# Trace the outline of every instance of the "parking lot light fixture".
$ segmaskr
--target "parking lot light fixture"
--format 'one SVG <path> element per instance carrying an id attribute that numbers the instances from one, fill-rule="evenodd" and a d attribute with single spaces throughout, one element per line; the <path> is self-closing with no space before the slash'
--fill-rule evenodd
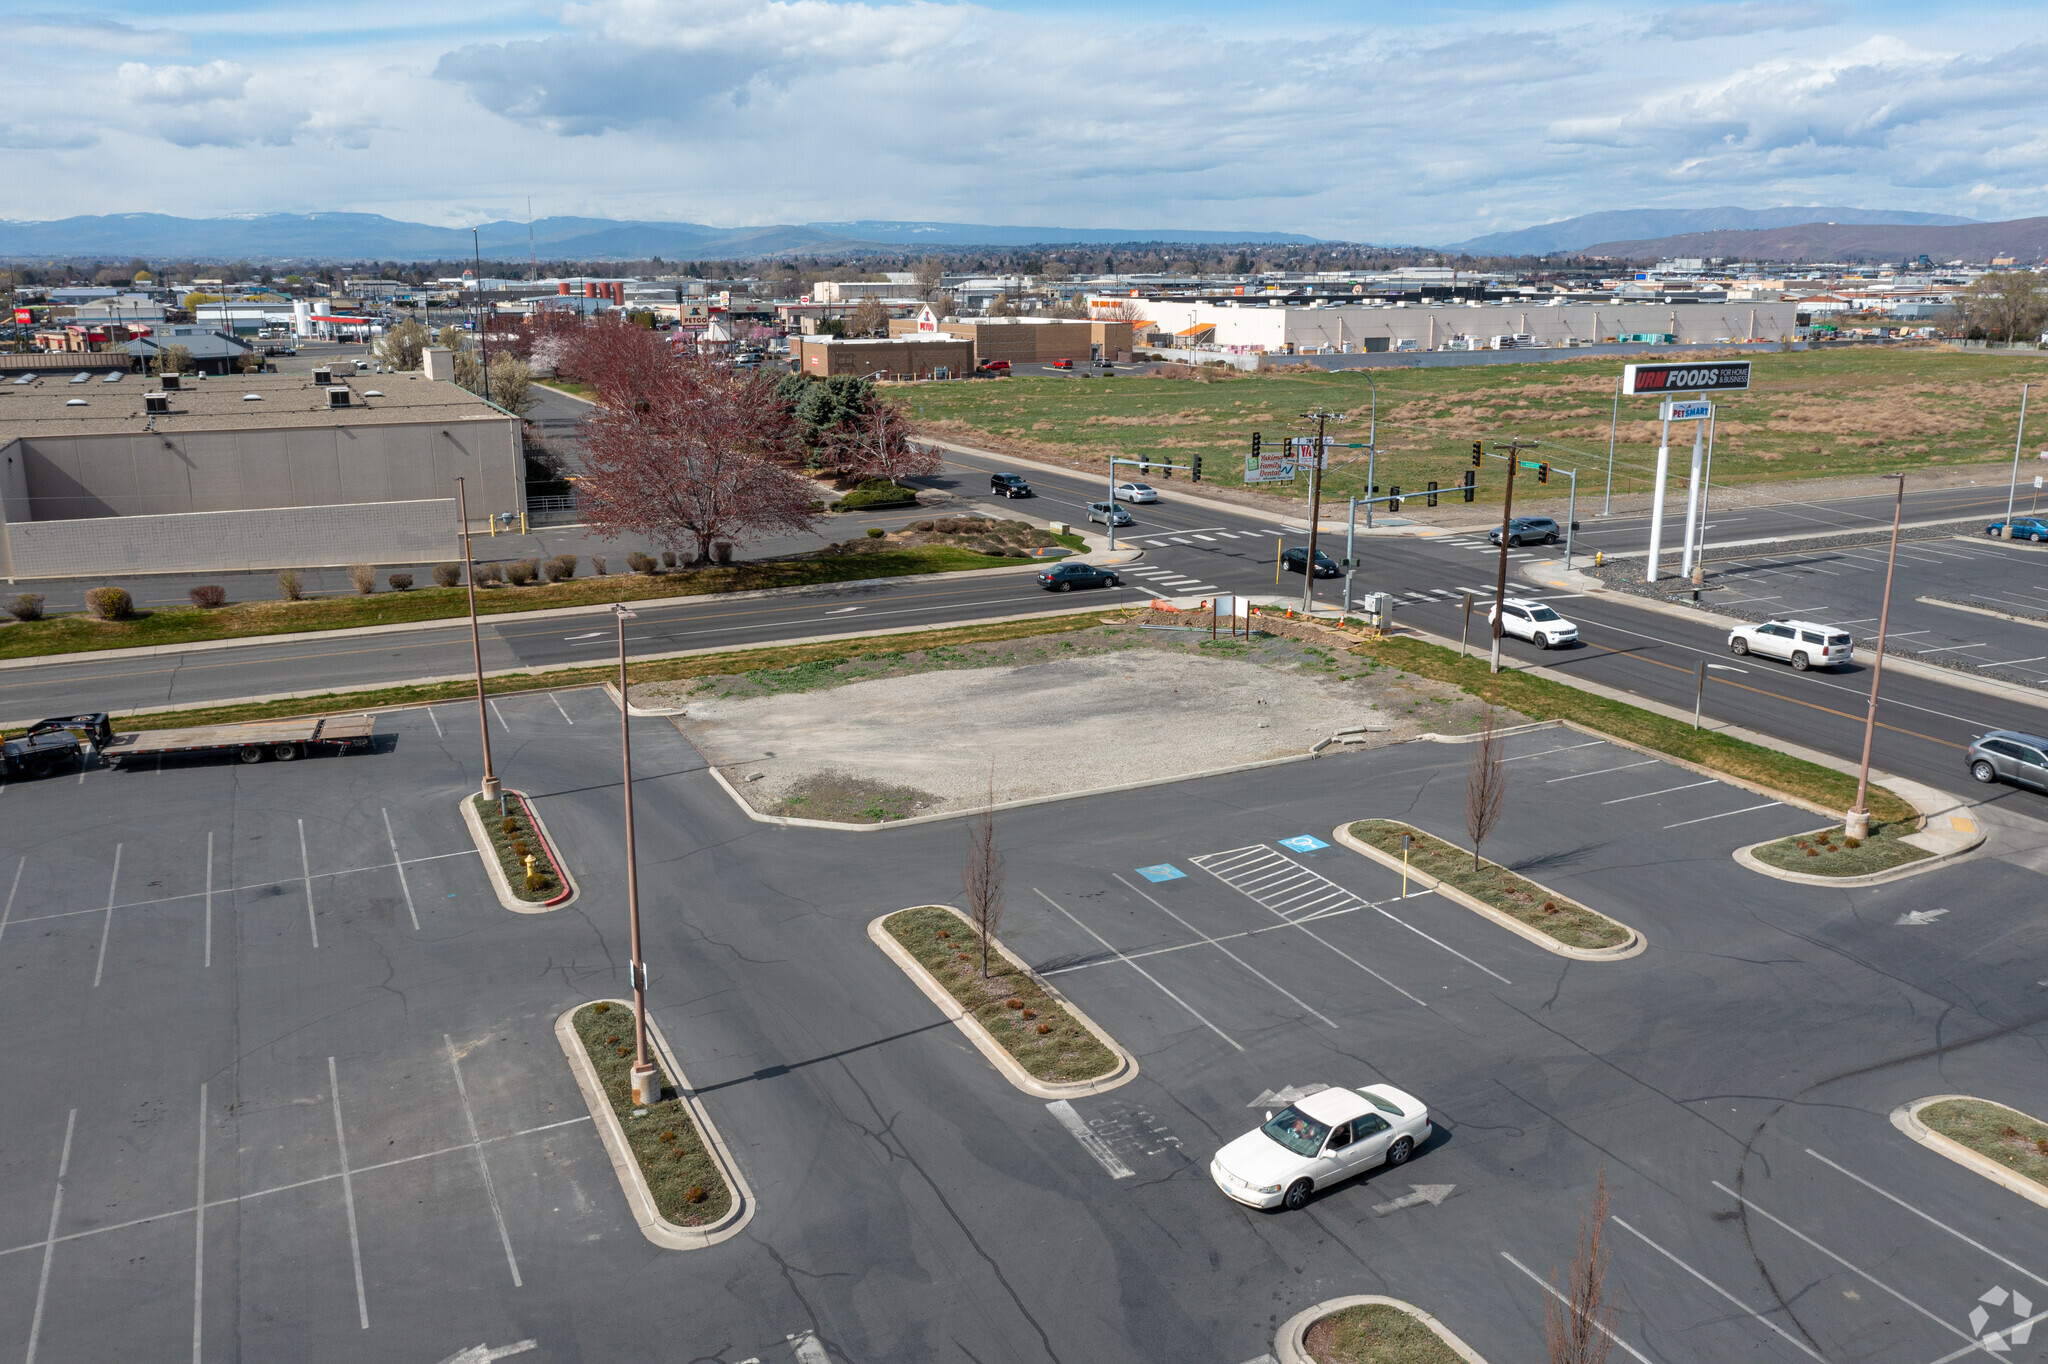
<path id="1" fill-rule="evenodd" d="M 1883 657 L 1886 645 L 1889 606 L 1903 504 L 1904 473 L 1900 472 L 1881 475 L 1896 482 L 1895 512 L 1879 621 L 1879 628 L 1866 715 L 1866 722 L 1855 805 L 1845 815 L 1845 837 L 1868 838 L 1870 820 L 1867 808 L 1867 791 Z"/>
<path id="2" fill-rule="evenodd" d="M 482 667 L 471 539 L 466 512 L 466 495 L 463 477 L 457 475 L 458 505 L 464 555 L 464 577 L 467 588 L 468 611 L 472 632 L 472 641 L 483 764 L 484 769 L 480 789 L 481 796 L 487 800 L 501 800 L 501 785 L 494 772 L 489 734 L 488 714 Z"/>
<path id="3" fill-rule="evenodd" d="M 617 625 L 625 842 L 630 946 L 629 950 L 635 1020 L 635 1058 L 630 1077 L 634 1104 L 648 1107 L 660 1099 L 660 1073 L 648 1056 L 646 1005 L 647 973 L 642 951 L 641 919 L 639 910 L 630 739 L 630 707 L 625 646 L 625 622 L 637 615 L 619 603 L 612 606 Z"/>

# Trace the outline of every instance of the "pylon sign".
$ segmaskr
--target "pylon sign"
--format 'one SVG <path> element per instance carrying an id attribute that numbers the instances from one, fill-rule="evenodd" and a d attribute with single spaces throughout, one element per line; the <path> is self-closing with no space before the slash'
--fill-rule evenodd
<path id="1" fill-rule="evenodd" d="M 1751 361 L 1728 361 L 1711 364 L 1632 364 L 1624 367 L 1622 391 L 1629 395 L 1719 391 L 1746 391 L 1750 386 Z"/>

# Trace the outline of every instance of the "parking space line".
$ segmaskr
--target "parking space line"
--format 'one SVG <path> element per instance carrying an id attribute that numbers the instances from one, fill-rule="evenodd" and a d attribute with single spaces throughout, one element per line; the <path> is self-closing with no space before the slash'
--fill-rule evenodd
<path id="1" fill-rule="evenodd" d="M 515 1286 L 523 1287 L 521 1276 L 489 1169 L 459 1063 L 459 1056 L 450 1035 L 444 1033 L 444 1042 L 447 1046 L 458 1092 L 477 1162 Z"/>
<path id="2" fill-rule="evenodd" d="M 436 731 L 437 738 L 445 738 L 445 734 L 441 727 L 434 707 L 428 705 L 425 709 Z"/>
<path id="3" fill-rule="evenodd" d="M 495 698 L 489 698 L 489 705 L 490 711 L 498 720 L 501 726 L 508 734 L 512 732 L 510 725 L 505 720 L 497 705 Z"/>
<path id="4" fill-rule="evenodd" d="M 1122 961 L 1143 976 L 1194 1017 L 1239 1052 L 1245 1051 L 1243 1047 L 1142 967 L 1121 952 L 1039 888 L 1033 887 L 1035 893 L 1081 928 Z"/>
<path id="5" fill-rule="evenodd" d="M 358 1299 L 360 1329 L 369 1328 L 356 1211 L 353 1196 L 353 1183 L 348 1160 L 338 1087 L 338 1079 L 335 1057 L 329 1056 L 330 1088 L 340 1167 L 351 1247 L 356 1295 Z"/>
<path id="6" fill-rule="evenodd" d="M 1667 825 L 1665 829 L 1672 829 L 1755 811 L 1780 806 L 1782 802 L 1773 801 L 1761 804 Z"/>
<path id="7" fill-rule="evenodd" d="M 207 842 L 206 880 L 204 910 L 204 946 L 203 969 L 210 969 L 212 936 L 213 898 L 214 831 L 208 830 Z"/>
<path id="8" fill-rule="evenodd" d="M 1119 872 L 1114 878 L 1195 934 L 1205 943 L 1212 946 L 1309 1014 L 1329 1026 L 1338 1027 L 1336 1023 L 1248 963 L 1217 940 L 1203 933 L 1187 920 L 1127 880 Z"/>
<path id="9" fill-rule="evenodd" d="M 110 935 L 111 921 L 123 847 L 117 843 L 111 876 L 102 937 L 99 948 L 93 985 L 96 989 L 101 983 L 107 946 Z"/>
<path id="10" fill-rule="evenodd" d="M 380 807 L 394 859 L 393 865 L 397 872 L 414 931 L 418 932 L 420 927 L 413 899 L 410 892 L 402 858 L 397 847 L 388 812 L 388 807 Z"/>
<path id="11" fill-rule="evenodd" d="M 205 1238 L 207 1105 L 208 1085 L 202 1081 L 199 1106 L 199 1135 L 197 1169 L 193 1322 L 193 1364 L 200 1364 L 202 1352 L 203 1271 Z"/>
<path id="12" fill-rule="evenodd" d="M 319 946 L 311 880 L 311 874 L 304 829 L 304 822 L 302 817 L 297 821 L 302 855 L 302 874 L 312 947 L 316 950 Z"/>
<path id="13" fill-rule="evenodd" d="M 1591 741 L 1577 745 L 1561 746 L 1503 758 L 1503 762 L 1512 762 L 1559 752 L 1573 751 L 1587 747 L 1604 745 L 1607 741 Z"/>
<path id="14" fill-rule="evenodd" d="M 1626 802 L 1705 786 L 1718 784 L 1716 779 L 1709 779 L 1698 782 L 1691 783 L 1642 794 L 1605 801 L 1601 804 L 1606 805 Z"/>
<path id="15" fill-rule="evenodd" d="M 77 1112 L 74 1107 L 69 1113 L 56 1182 L 48 1228 L 44 1244 L 44 1256 L 24 1364 L 34 1364 L 39 1341 L 41 1323 L 45 1305 L 62 1205 Z"/>
<path id="16" fill-rule="evenodd" d="M 1060 1123 L 1093 1158 L 1115 1179 L 1133 1178 L 1135 1171 L 1122 1162 L 1101 1137 L 1090 1128 L 1068 1101 L 1058 1100 L 1047 1103 L 1046 1107 Z"/>
<path id="17" fill-rule="evenodd" d="M 4 932 L 11 915 L 12 906 L 16 897 L 25 866 L 26 857 L 24 853 L 18 860 L 17 869 L 6 901 L 4 910 L 0 910 L 0 936 L 4 936 Z"/>
<path id="18" fill-rule="evenodd" d="M 1619 1216 L 1610 1215 L 1610 1220 L 1637 1237 L 1744 1313 L 1770 1329 L 1819 1364 L 1826 1364 L 1824 1358 L 1803 1342 L 1752 1309 L 1725 1289 L 1645 1235 Z"/>
<path id="19" fill-rule="evenodd" d="M 1567 1311 L 1575 1310 L 1572 1305 L 1555 1286 L 1542 1278 L 1504 1249 L 1500 1254 L 1512 1265 L 1565 1305 Z M 1591 1323 L 1613 1343 L 1618 1345 L 1641 1364 L 1653 1364 L 1644 1355 L 1603 1324 L 1596 1320 Z"/>
<path id="20" fill-rule="evenodd" d="M 1569 781 L 1592 776 L 1633 769 L 1648 765 L 1654 765 L 1662 760 L 1653 759 L 1584 773 L 1572 774 L 1556 778 L 1547 779 L 1546 784 Z"/>
<path id="21" fill-rule="evenodd" d="M 1972 1335 L 1944 1320 L 1800 1231 L 1762 1208 L 1751 1200 L 1715 1180 L 1713 1186 L 1821 1253 L 1945 1329 L 1965 1340 L 1974 1340 Z"/>
<path id="22" fill-rule="evenodd" d="M 1974 1239 L 1851 1171 L 1811 1148 L 1805 1148 L 1805 1153 L 1924 1220 L 1991 1258 L 2047 1288 L 2048 1280 L 1990 1249 Z"/>

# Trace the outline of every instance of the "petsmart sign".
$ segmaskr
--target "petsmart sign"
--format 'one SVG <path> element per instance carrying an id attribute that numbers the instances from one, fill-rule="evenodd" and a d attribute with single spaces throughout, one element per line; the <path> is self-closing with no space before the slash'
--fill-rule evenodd
<path id="1" fill-rule="evenodd" d="M 1746 391 L 1750 386 L 1751 361 L 1729 361 L 1711 364 L 1632 364 L 1624 367 L 1623 389 L 1626 394 L 1656 394 L 1719 391 Z"/>
<path id="2" fill-rule="evenodd" d="M 1681 401 L 1673 400 L 1663 404 L 1662 419 L 1668 421 L 1706 420 L 1712 416 L 1712 403 L 1704 400 Z"/>

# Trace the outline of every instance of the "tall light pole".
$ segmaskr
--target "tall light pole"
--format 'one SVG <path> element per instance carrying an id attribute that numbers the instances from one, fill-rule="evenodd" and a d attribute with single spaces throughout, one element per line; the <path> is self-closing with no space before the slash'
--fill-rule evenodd
<path id="1" fill-rule="evenodd" d="M 642 939 L 637 882 L 637 865 L 630 742 L 630 710 L 625 647 L 625 622 L 637 615 L 622 605 L 613 604 L 617 628 L 628 909 L 630 937 L 630 961 L 635 1019 L 635 1059 L 630 1076 L 634 1103 L 648 1107 L 660 1099 L 660 1071 L 648 1058 L 646 1007 L 647 972 L 642 953 Z"/>
<path id="2" fill-rule="evenodd" d="M 480 648 L 480 633 L 477 619 L 473 561 L 469 525 L 466 513 L 466 492 L 463 478 L 457 475 L 458 505 L 464 555 L 464 576 L 467 586 L 468 608 L 471 627 L 479 720 L 484 770 L 480 793 L 487 801 L 501 798 L 501 787 L 493 769 L 488 723 L 488 715 Z"/>
<path id="3" fill-rule="evenodd" d="M 1880 476 L 1896 481 L 1897 493 L 1877 642 L 1866 716 L 1866 723 L 1855 806 L 1845 816 L 1845 836 L 1862 839 L 1868 837 L 1870 820 L 1867 808 L 1867 790 L 1882 667 L 1887 635 L 1889 605 L 1903 503 L 1904 474 L 1900 472 Z"/>
<path id="4" fill-rule="evenodd" d="M 2019 422 L 2015 440 L 2015 453 L 2003 537 L 2008 540 L 2015 539 L 2011 525 L 2016 498 L 2017 476 L 2023 441 L 2028 392 L 2030 385 L 2023 384 L 2022 397 L 2019 414 Z"/>
<path id="5" fill-rule="evenodd" d="M 1312 484 L 1307 557 L 1304 563 L 1304 583 L 1303 610 L 1306 615 L 1313 615 L 1313 592 L 1315 560 L 1318 538 L 1322 473 L 1325 460 L 1324 435 L 1328 421 L 1334 418 L 1341 420 L 1344 414 L 1319 409 L 1302 415 L 1317 422 L 1311 459 Z"/>

